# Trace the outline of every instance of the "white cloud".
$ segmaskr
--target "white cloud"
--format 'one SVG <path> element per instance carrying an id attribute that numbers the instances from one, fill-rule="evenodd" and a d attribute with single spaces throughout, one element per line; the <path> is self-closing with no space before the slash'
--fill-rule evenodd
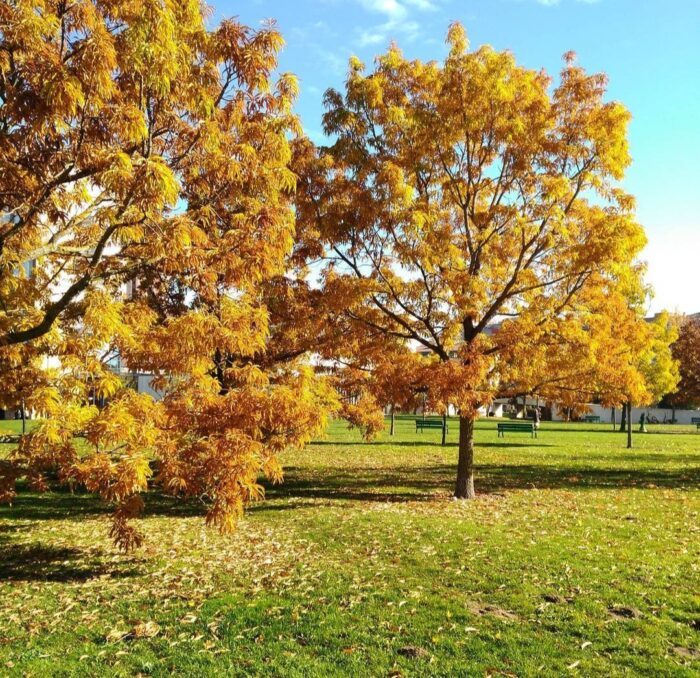
<path id="1" fill-rule="evenodd" d="M 438 8 L 433 0 L 359 0 L 360 4 L 369 11 L 383 14 L 393 20 L 400 20 L 406 17 L 411 9 L 422 11 L 434 11 Z"/>
<path id="2" fill-rule="evenodd" d="M 347 60 L 339 55 L 338 51 L 326 49 L 318 45 L 313 46 L 313 47 L 318 59 L 325 64 L 329 71 L 336 76 L 344 76 L 347 71 Z"/>
<path id="3" fill-rule="evenodd" d="M 536 0 L 537 3 L 544 6 L 554 6 L 560 4 L 563 0 Z M 573 0 L 576 2 L 582 4 L 596 4 L 601 0 Z"/>
<path id="4" fill-rule="evenodd" d="M 399 19 L 404 17 L 407 11 L 405 6 L 397 0 L 359 0 L 363 7 L 369 11 L 371 11 L 383 14 L 391 18 Z"/>
<path id="5" fill-rule="evenodd" d="M 438 8 L 436 4 L 430 0 L 405 0 L 407 4 L 416 8 L 422 11 L 436 11 Z"/>
<path id="6" fill-rule="evenodd" d="M 381 43 L 386 40 L 386 34 L 383 32 L 369 29 L 360 31 L 358 43 L 362 47 Z"/>
<path id="7" fill-rule="evenodd" d="M 393 38 L 400 35 L 402 39 L 409 42 L 414 40 L 421 34 L 421 24 L 410 17 L 412 13 L 433 11 L 438 8 L 434 0 L 358 0 L 361 6 L 368 11 L 385 15 L 386 19 L 384 23 L 359 30 L 357 44 L 361 47 L 389 42 Z"/>

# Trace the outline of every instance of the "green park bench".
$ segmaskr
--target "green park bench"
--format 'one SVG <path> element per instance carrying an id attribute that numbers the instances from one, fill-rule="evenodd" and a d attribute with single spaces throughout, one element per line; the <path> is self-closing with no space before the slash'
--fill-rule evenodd
<path id="1" fill-rule="evenodd" d="M 695 424 L 698 431 L 699 430 L 700 432 L 700 417 L 691 417 L 691 424 Z"/>
<path id="2" fill-rule="evenodd" d="M 530 432 L 533 438 L 537 438 L 537 431 L 533 422 L 499 422 L 497 425 L 498 437 L 504 437 L 504 432 Z"/>
<path id="3" fill-rule="evenodd" d="M 421 433 L 423 429 L 443 429 L 443 421 L 436 419 L 416 419 L 416 431 L 421 431 Z M 444 424 L 446 434 L 449 430 L 449 428 L 447 423 Z"/>
<path id="4" fill-rule="evenodd" d="M 596 415 L 585 415 L 584 418 L 584 422 L 589 423 L 600 423 L 601 419 L 600 416 Z"/>

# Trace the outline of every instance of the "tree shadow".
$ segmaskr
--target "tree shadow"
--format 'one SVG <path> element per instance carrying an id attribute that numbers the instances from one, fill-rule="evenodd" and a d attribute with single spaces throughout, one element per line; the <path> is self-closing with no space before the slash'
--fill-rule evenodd
<path id="1" fill-rule="evenodd" d="M 260 504 L 255 511 L 281 510 L 288 506 L 292 508 L 299 506 L 298 499 L 310 500 L 374 502 L 395 502 L 426 501 L 446 495 L 453 486 L 456 469 L 455 465 L 432 465 L 370 469 L 363 467 L 348 467 L 339 472 L 333 468 L 319 469 L 314 477 L 309 477 L 308 469 L 287 468 L 284 483 L 277 485 L 266 485 L 266 497 L 270 500 L 284 500 L 285 504 Z M 520 490 L 551 490 L 562 489 L 582 491 L 600 489 L 610 490 L 635 488 L 640 489 L 697 487 L 700 483 L 700 466 L 668 470 L 657 468 L 594 468 L 583 466 L 557 466 L 530 464 L 480 465 L 475 468 L 477 491 L 483 494 L 501 495 L 505 492 Z"/>
<path id="2" fill-rule="evenodd" d="M 621 440 L 626 439 L 626 432 L 622 432 L 617 429 L 612 429 L 612 424 L 603 424 L 596 428 L 589 428 L 590 425 L 581 425 L 573 423 L 555 428 L 549 428 L 545 425 L 540 426 L 539 433 L 566 434 L 574 433 L 580 435 L 581 433 L 612 434 L 618 434 Z M 698 434 L 695 430 L 688 429 L 684 430 L 665 429 L 659 430 L 650 429 L 646 432 L 641 432 L 633 427 L 633 441 L 639 436 L 644 437 L 652 435 L 689 435 Z M 481 430 L 490 430 L 483 427 Z"/>
<path id="3" fill-rule="evenodd" d="M 436 441 L 425 441 L 421 439 L 410 441 L 394 441 L 390 440 L 370 441 L 343 441 L 339 442 L 325 441 L 316 441 L 309 443 L 309 447 L 323 446 L 340 447 L 371 446 L 412 447 L 432 447 L 455 448 L 459 445 L 457 440 L 448 440 L 444 446 L 439 439 Z M 547 443 L 543 443 L 538 439 L 527 439 L 532 442 L 512 442 L 505 440 L 501 442 L 478 442 L 476 447 L 506 447 L 510 448 L 519 447 L 554 447 L 554 445 Z"/>
<path id="4" fill-rule="evenodd" d="M 252 507 L 251 512 L 292 510 L 333 504 L 338 501 L 369 502 L 420 502 L 448 496 L 454 484 L 456 467 L 435 454 L 422 457 L 418 465 L 361 466 L 286 467 L 284 482 L 278 485 L 263 481 L 268 501 Z M 557 459 L 563 465 L 540 463 L 507 463 L 481 464 L 476 466 L 477 491 L 482 494 L 501 495 L 508 491 L 565 489 L 577 491 L 596 490 L 672 488 L 697 488 L 700 484 L 700 455 L 668 453 L 630 454 L 609 467 L 610 460 L 603 454 L 589 453 Z M 93 495 L 56 491 L 45 494 L 20 492 L 11 507 L 0 507 L 0 516 L 13 519 L 46 520 L 58 519 L 79 520 L 92 516 L 108 516 L 113 508 Z M 206 507 L 200 502 L 183 500 L 151 491 L 145 498 L 144 516 L 193 517 L 205 515 Z M 52 576 L 50 564 L 53 560 L 70 560 L 75 554 L 38 550 L 35 555 L 45 576 Z M 544 446 L 537 441 L 516 443 L 491 441 L 478 446 L 496 448 L 538 448 Z M 0 525 L 0 549 L 3 536 L 30 526 Z M 13 546 L 16 552 L 9 559 L 24 562 L 32 557 L 21 554 L 21 547 Z M 80 570 L 69 575 L 79 579 Z"/>
<path id="5" fill-rule="evenodd" d="M 633 488 L 650 489 L 659 488 L 674 489 L 691 487 L 700 484 L 700 466 L 666 469 L 655 467 L 595 467 L 581 465 L 557 466 L 530 464 L 523 465 L 497 465 L 481 467 L 476 470 L 484 487 L 499 491 L 513 489 L 628 489 Z M 638 455 L 638 459 L 650 460 Z M 591 458 L 582 458 L 583 463 Z"/>
<path id="6" fill-rule="evenodd" d="M 27 492 L 18 487 L 18 492 L 10 506 L 0 508 L 0 517 L 15 519 L 46 520 L 71 519 L 78 520 L 94 516 L 109 515 L 113 510 L 109 505 L 93 495 L 78 493 L 72 493 L 56 488 L 44 493 Z"/>
<path id="7" fill-rule="evenodd" d="M 408 441 L 376 440 L 370 441 L 340 441 L 336 442 L 330 441 L 314 441 L 308 444 L 309 447 L 323 446 L 340 447 L 371 446 L 411 447 L 455 447 L 457 442 L 447 442 L 445 446 L 442 445 L 439 438 L 435 441 L 422 441 L 424 440 Z"/>
<path id="8" fill-rule="evenodd" d="M 32 582 L 83 582 L 100 577 L 124 578 L 140 575 L 141 571 L 131 563 L 101 563 L 95 555 L 77 548 L 59 547 L 39 543 L 17 544 L 0 542 L 3 557 L 0 561 L 0 580 Z"/>
<path id="9" fill-rule="evenodd" d="M 83 491 L 72 492 L 63 487 L 57 486 L 45 493 L 31 492 L 20 486 L 17 494 L 10 506 L 0 506 L 0 518 L 36 520 L 78 520 L 94 517 L 106 517 L 112 514 L 114 507 L 97 496 Z M 152 490 L 144 496 L 145 504 L 141 517 L 169 516 L 174 517 L 192 517 L 205 515 L 206 508 L 201 502 L 169 496 Z"/>
<path id="10" fill-rule="evenodd" d="M 530 439 L 530 442 L 512 442 L 508 441 L 494 442 L 480 442 L 476 443 L 476 448 L 536 448 L 555 447 L 555 445 L 548 443 L 544 443 L 539 439 Z"/>

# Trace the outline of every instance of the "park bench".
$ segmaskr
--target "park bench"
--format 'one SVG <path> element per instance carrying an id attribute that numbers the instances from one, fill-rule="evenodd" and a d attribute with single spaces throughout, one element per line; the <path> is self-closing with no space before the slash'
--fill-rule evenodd
<path id="1" fill-rule="evenodd" d="M 498 437 L 504 437 L 504 432 L 530 432 L 533 438 L 537 438 L 537 431 L 533 422 L 503 422 L 497 424 Z"/>
<path id="2" fill-rule="evenodd" d="M 691 423 L 696 425 L 697 430 L 699 430 L 700 432 L 700 417 L 691 417 Z"/>
<path id="3" fill-rule="evenodd" d="M 596 415 L 585 415 L 584 418 L 584 422 L 589 423 L 600 423 L 601 419 L 600 416 Z"/>
<path id="4" fill-rule="evenodd" d="M 443 421 L 436 419 L 416 419 L 416 431 L 421 431 L 421 433 L 423 429 L 443 429 Z M 445 430 L 446 434 L 449 430 L 447 423 L 444 424 Z"/>

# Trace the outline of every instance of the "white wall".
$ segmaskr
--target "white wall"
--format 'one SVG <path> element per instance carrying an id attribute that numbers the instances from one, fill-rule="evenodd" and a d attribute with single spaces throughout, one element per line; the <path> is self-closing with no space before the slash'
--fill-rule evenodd
<path id="1" fill-rule="evenodd" d="M 664 416 L 668 422 L 674 415 L 678 424 L 690 426 L 692 417 L 700 417 L 700 410 L 685 410 L 675 409 L 675 415 L 671 409 L 657 408 L 632 408 L 632 424 L 638 424 L 642 412 L 646 413 L 647 417 L 651 415 L 657 418 L 660 423 L 664 423 Z M 494 413 L 495 417 L 500 418 L 504 416 L 504 405 L 508 402 L 504 399 L 496 399 L 489 408 L 483 407 L 479 409 L 479 416 L 486 417 L 489 411 Z M 611 409 L 597 404 L 590 404 L 588 414 L 601 417 L 601 423 L 612 424 Z M 565 413 L 553 405 L 552 410 L 552 421 L 566 421 Z M 535 407 L 538 403 L 536 399 L 528 397 L 526 400 L 528 407 Z M 616 408 L 616 423 L 620 424 L 621 408 Z M 455 416 L 457 413 L 454 407 L 450 406 L 449 416 Z M 517 408 L 521 409 L 522 398 L 518 398 Z M 153 391 L 154 398 L 158 399 L 163 396 Z M 147 375 L 139 375 L 139 379 L 151 378 Z M 385 408 L 385 414 L 390 415 L 390 408 Z M 422 412 L 422 408 L 418 407 L 416 411 L 418 415 Z M 141 381 L 139 381 L 139 392 L 142 392 Z M 545 404 L 542 400 L 538 402 L 541 407 Z M 520 411 L 518 417 L 523 416 Z"/>
<path id="2" fill-rule="evenodd" d="M 150 395 L 157 401 L 163 398 L 163 394 L 161 391 L 153 388 L 151 383 L 154 375 L 142 374 L 136 375 L 137 383 L 137 393 L 145 393 Z"/>
<path id="3" fill-rule="evenodd" d="M 664 417 L 668 423 L 674 415 L 678 424 L 686 425 L 690 425 L 693 417 L 700 417 L 700 410 L 686 410 L 676 409 L 675 412 L 669 408 L 639 408 L 633 407 L 631 420 L 634 425 L 638 423 L 642 413 L 645 413 L 647 417 L 652 416 L 656 417 L 660 423 L 664 423 Z M 590 411 L 589 414 L 600 416 L 602 423 L 612 423 L 611 412 L 611 408 L 606 407 L 596 404 L 589 404 Z M 553 420 L 558 421 L 564 420 L 565 418 L 563 413 L 554 408 L 553 411 Z M 616 408 L 616 423 L 620 423 L 622 412 L 621 408 Z"/>

